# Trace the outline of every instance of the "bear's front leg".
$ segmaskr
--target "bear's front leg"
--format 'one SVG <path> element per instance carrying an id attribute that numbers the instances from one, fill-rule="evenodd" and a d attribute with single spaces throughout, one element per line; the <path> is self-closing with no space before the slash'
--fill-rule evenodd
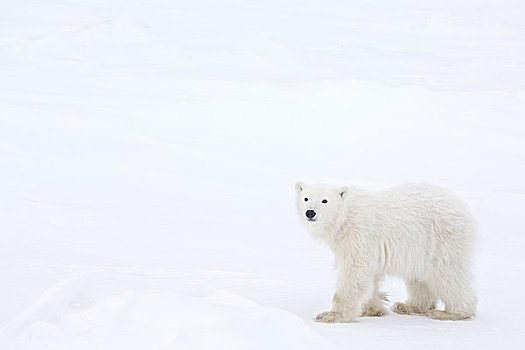
<path id="1" fill-rule="evenodd" d="M 364 267 L 345 266 L 341 268 L 338 279 L 336 292 L 333 297 L 332 310 L 318 314 L 314 319 L 316 322 L 333 323 L 337 323 L 356 322 L 356 318 L 362 313 L 364 303 L 372 297 L 374 290 L 374 282 L 373 275 L 369 269 Z"/>

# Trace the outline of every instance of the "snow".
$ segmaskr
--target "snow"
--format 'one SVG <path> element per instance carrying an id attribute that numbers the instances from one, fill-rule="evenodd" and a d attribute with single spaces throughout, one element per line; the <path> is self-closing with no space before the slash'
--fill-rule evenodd
<path id="1" fill-rule="evenodd" d="M 6 328 L 6 334 L 16 334 L 15 346 L 17 341 L 26 342 L 28 338 L 30 344 L 41 349 L 109 349 L 122 348 L 123 344 L 128 349 L 215 349 L 248 348 L 252 349 L 289 348 L 314 349 L 319 347 L 328 349 L 336 348 L 312 330 L 300 318 L 282 310 L 262 306 L 252 301 L 224 291 L 187 285 L 185 291 L 191 290 L 190 295 L 171 291 L 137 294 L 129 289 L 120 295 L 107 297 L 95 305 L 89 305 L 84 297 L 88 283 L 85 276 L 77 275 L 46 292 L 32 309 Z"/>
<path id="2" fill-rule="evenodd" d="M 0 14 L 0 257 L 0 349 L 160 349 L 401 348 L 521 348 L 525 347 L 524 317 L 518 302 L 525 284 L 522 254 L 525 198 L 525 41 L 524 5 L 519 1 L 383 1 L 373 2 L 321 1 L 142 1 L 40 1 L 22 0 L 5 4 Z M 312 238 L 296 218 L 293 187 L 296 180 L 355 185 L 374 190 L 419 180 L 446 186 L 464 198 L 480 223 L 475 267 L 479 304 L 479 317 L 469 322 L 440 322 L 421 317 L 392 315 L 381 318 L 362 318 L 358 323 L 329 325 L 312 322 L 314 314 L 328 310 L 336 279 L 331 252 Z M 404 300 L 406 293 L 400 280 L 386 279 L 384 286 L 392 301 Z"/>

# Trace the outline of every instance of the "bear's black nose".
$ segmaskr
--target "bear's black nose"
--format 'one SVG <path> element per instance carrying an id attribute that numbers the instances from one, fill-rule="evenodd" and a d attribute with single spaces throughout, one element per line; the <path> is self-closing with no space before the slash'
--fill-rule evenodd
<path id="1" fill-rule="evenodd" d="M 312 218 L 316 215 L 315 211 L 313 210 L 307 210 L 305 214 L 307 218 L 311 219 Z"/>

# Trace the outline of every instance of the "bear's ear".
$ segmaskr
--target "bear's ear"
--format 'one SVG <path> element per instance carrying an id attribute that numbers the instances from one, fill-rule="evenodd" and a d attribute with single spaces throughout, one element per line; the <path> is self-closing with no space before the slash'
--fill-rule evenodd
<path id="1" fill-rule="evenodd" d="M 300 181 L 296 183 L 295 186 L 296 193 L 299 194 L 306 186 L 306 184 Z"/>
<path id="2" fill-rule="evenodd" d="M 345 197 L 347 193 L 349 188 L 347 186 L 343 186 L 338 188 L 338 192 L 341 198 L 345 198 Z"/>

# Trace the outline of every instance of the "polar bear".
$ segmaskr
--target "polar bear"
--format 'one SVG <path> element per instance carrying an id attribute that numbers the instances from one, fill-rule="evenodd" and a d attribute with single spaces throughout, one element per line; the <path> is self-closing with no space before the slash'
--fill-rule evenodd
<path id="1" fill-rule="evenodd" d="M 314 319 L 319 322 L 353 322 L 359 316 L 381 316 L 387 313 L 384 306 L 385 294 L 378 290 L 381 280 L 387 275 L 400 277 L 405 281 L 409 299 L 404 303 L 396 302 L 391 309 L 396 313 L 422 315 L 441 320 L 460 320 L 472 318 L 475 314 L 476 298 L 473 288 L 471 268 L 471 260 L 475 235 L 475 225 L 473 219 L 462 202 L 448 191 L 439 187 L 422 184 L 405 185 L 378 192 L 369 192 L 355 188 L 320 185 L 308 186 L 299 181 L 295 186 L 297 195 L 296 204 L 300 216 L 313 235 L 326 243 L 333 251 L 338 272 L 338 279 L 331 310 L 317 315 Z M 435 309 L 438 299 L 444 303 L 444 310 Z"/>

